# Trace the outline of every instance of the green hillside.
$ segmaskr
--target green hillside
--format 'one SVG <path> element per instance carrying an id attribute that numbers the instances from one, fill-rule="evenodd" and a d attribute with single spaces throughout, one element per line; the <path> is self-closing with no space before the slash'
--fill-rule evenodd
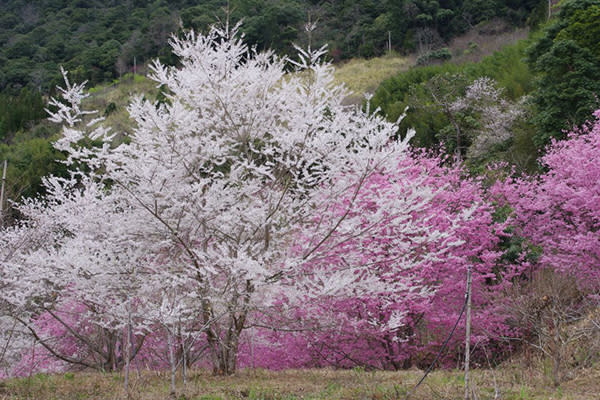
<path id="1" fill-rule="evenodd" d="M 58 66 L 63 65 L 78 80 L 89 80 L 92 84 L 116 78 L 134 68 L 134 62 L 139 65 L 158 55 L 164 62 L 174 62 L 167 44 L 169 36 L 183 27 L 204 30 L 210 25 L 226 19 L 225 10 L 228 3 L 232 22 L 242 20 L 246 40 L 261 49 L 271 48 L 280 53 L 289 53 L 293 43 L 305 44 L 308 39 L 303 27 L 309 18 L 316 26 L 311 38 L 314 45 L 328 44 L 331 56 L 336 60 L 383 55 L 390 44 L 392 49 L 402 53 L 422 51 L 440 46 L 484 21 L 500 17 L 515 26 L 535 23 L 546 2 L 538 0 L 512 1 L 488 0 L 370 0 L 348 1 L 282 0 L 196 0 L 154 1 L 132 0 L 127 1 L 37 0 L 33 1 L 14 0 L 0 2 L 0 90 L 18 91 L 25 86 L 47 92 L 59 82 Z"/>

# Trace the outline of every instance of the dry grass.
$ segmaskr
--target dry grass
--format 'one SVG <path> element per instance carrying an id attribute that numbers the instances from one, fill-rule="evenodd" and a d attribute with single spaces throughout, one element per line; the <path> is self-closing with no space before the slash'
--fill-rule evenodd
<path id="1" fill-rule="evenodd" d="M 111 127 L 116 132 L 127 132 L 131 130 L 131 123 L 127 108 L 133 96 L 142 95 L 153 101 L 158 93 L 155 82 L 141 75 L 136 75 L 135 78 L 129 74 L 122 79 L 111 84 L 100 85 L 90 89 L 90 97 L 84 101 L 83 107 L 87 110 L 97 110 L 99 115 L 94 115 L 94 117 L 103 115 L 112 102 L 114 105 L 114 111 L 106 115 L 106 125 Z"/>
<path id="2" fill-rule="evenodd" d="M 149 99 L 154 100 L 158 91 L 155 83 L 141 75 L 137 75 L 134 80 L 130 74 L 117 82 L 98 86 L 90 89 L 91 96 L 84 102 L 84 110 L 96 110 L 102 116 L 112 102 L 116 109 L 106 116 L 106 125 L 111 127 L 116 132 L 128 132 L 131 128 L 127 107 L 133 95 L 144 95 Z M 407 69 L 414 64 L 414 58 L 393 55 L 370 59 L 353 59 L 345 63 L 335 66 L 335 79 L 337 83 L 343 83 L 353 93 L 345 100 L 345 104 L 361 104 L 365 93 L 373 93 L 382 81 L 387 78 Z"/>
<path id="3" fill-rule="evenodd" d="M 522 28 L 514 29 L 508 26 L 504 22 L 496 20 L 481 25 L 473 28 L 465 34 L 455 38 L 447 45 L 452 54 L 452 62 L 458 63 L 475 62 L 481 61 L 483 57 L 490 55 L 509 44 L 515 43 L 520 40 L 527 38 L 529 31 L 527 28 Z"/>
<path id="4" fill-rule="evenodd" d="M 291 370 L 276 372 L 261 370 L 244 370 L 231 377 L 214 377 L 202 370 L 191 372 L 185 392 L 178 381 L 179 391 L 176 399 L 200 400 L 239 399 L 289 400 L 296 399 L 374 399 L 404 399 L 423 373 L 417 370 L 394 372 L 371 372 L 360 369 L 348 370 L 321 369 L 317 370 Z M 514 366 L 506 366 L 495 370 L 474 370 L 473 375 L 474 387 L 473 391 L 477 399 L 534 400 L 562 399 L 567 400 L 596 400 L 600 391 L 600 369 L 580 371 L 577 377 L 556 389 L 549 385 L 549 378 L 537 370 Z M 61 375 L 38 375 L 28 378 L 14 379 L 0 382 L 0 399 L 7 400 L 109 399 L 128 399 L 122 387 L 122 376 L 115 374 L 85 373 L 68 373 Z M 434 371 L 410 398 L 414 400 L 459 399 L 464 397 L 464 381 L 461 371 Z M 169 398 L 168 375 L 144 371 L 141 375 L 134 374 L 129 400 L 156 400 Z"/>
<path id="5" fill-rule="evenodd" d="M 409 57 L 403 57 L 392 55 L 369 59 L 354 59 L 342 64 L 336 65 L 335 78 L 338 83 L 343 83 L 352 91 L 352 95 L 347 98 L 345 102 L 349 104 L 361 104 L 365 93 L 373 93 L 382 81 L 403 71 L 407 70 L 410 66 L 414 65 L 414 59 Z"/>
<path id="6" fill-rule="evenodd" d="M 383 80 L 407 69 L 414 64 L 414 58 L 392 55 L 370 59 L 353 59 L 345 63 L 335 66 L 335 77 L 336 83 L 343 83 L 353 93 L 345 100 L 345 104 L 361 104 L 365 93 L 373 93 Z M 154 100 L 158 91 L 155 83 L 141 75 L 137 75 L 134 80 L 130 75 L 112 84 L 101 85 L 90 89 L 91 96 L 84 103 L 84 110 L 97 110 L 101 116 L 110 104 L 114 103 L 116 110 L 106 116 L 106 124 L 117 132 L 129 132 L 131 124 L 126 108 L 133 95 L 144 95 L 148 98 Z"/>

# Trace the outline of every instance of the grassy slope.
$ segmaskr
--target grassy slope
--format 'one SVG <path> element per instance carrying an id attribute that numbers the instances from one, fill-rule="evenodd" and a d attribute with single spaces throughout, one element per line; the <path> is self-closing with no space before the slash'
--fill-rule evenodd
<path id="1" fill-rule="evenodd" d="M 478 62 L 486 56 L 490 55 L 506 46 L 527 38 L 530 30 L 526 28 L 512 29 L 500 21 L 493 21 L 481 24 L 467 32 L 463 35 L 455 38 L 447 45 L 452 54 L 451 62 L 458 63 Z"/>
<path id="2" fill-rule="evenodd" d="M 336 66 L 335 77 L 337 83 L 344 83 L 352 93 L 345 101 L 350 104 L 360 104 L 364 98 L 364 93 L 373 93 L 382 81 L 403 71 L 407 70 L 410 66 L 414 65 L 414 59 L 407 57 L 402 57 L 393 55 L 369 59 L 353 59 L 345 63 Z"/>
<path id="3" fill-rule="evenodd" d="M 127 110 L 128 103 L 134 95 L 143 95 L 150 100 L 155 101 L 158 90 L 155 83 L 142 75 L 132 76 L 128 74 L 122 79 L 110 84 L 100 85 L 90 89 L 90 97 L 84 101 L 84 110 L 97 110 L 101 116 L 110 104 L 114 102 L 116 109 L 111 113 L 106 118 L 107 125 L 117 132 L 129 132 L 131 128 Z M 344 101 L 349 104 L 360 104 L 364 98 L 364 93 L 373 92 L 383 80 L 400 72 L 407 69 L 414 64 L 414 59 L 407 57 L 401 57 L 395 55 L 370 59 L 353 59 L 343 64 L 335 65 L 335 81 L 339 84 L 343 83 L 353 93 Z"/>
<path id="4" fill-rule="evenodd" d="M 279 372 L 245 370 L 232 377 L 213 377 L 205 371 L 196 371 L 190 374 L 185 392 L 178 381 L 178 398 L 198 400 L 243 399 L 403 399 L 422 375 L 422 371 L 415 370 L 396 372 L 369 372 L 362 370 L 291 370 Z M 500 398 L 506 400 L 528 399 L 535 400 L 559 399 L 570 400 L 588 400 L 597 399 L 600 392 L 600 369 L 580 371 L 579 375 L 559 388 L 551 387 L 547 378 L 531 369 L 512 367 L 503 367 L 496 370 L 477 370 L 473 372 L 475 386 L 474 393 L 478 399 L 489 399 Z M 127 399 L 122 387 L 122 376 L 96 373 L 68 373 L 61 375 L 42 375 L 0 382 L 0 399 L 22 400 L 26 399 L 47 400 L 70 399 Z M 413 400 L 459 399 L 464 396 L 464 380 L 460 371 L 435 371 L 427 379 L 409 398 Z M 134 373 L 129 399 L 152 400 L 169 398 L 168 376 L 164 373 L 143 372 L 140 378 Z"/>
<path id="5" fill-rule="evenodd" d="M 120 80 L 112 84 L 100 85 L 90 89 L 90 96 L 84 101 L 83 108 L 87 110 L 97 110 L 101 116 L 110 104 L 114 102 L 115 110 L 106 116 L 106 124 L 112 128 L 115 132 L 131 132 L 131 125 L 127 108 L 131 100 L 134 96 L 143 95 L 150 100 L 154 101 L 158 92 L 155 82 L 141 75 L 134 75 L 129 74 Z"/>

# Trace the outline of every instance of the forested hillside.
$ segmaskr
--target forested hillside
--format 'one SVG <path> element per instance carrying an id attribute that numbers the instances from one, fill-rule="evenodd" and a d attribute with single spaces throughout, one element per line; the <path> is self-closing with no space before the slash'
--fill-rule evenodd
<path id="1" fill-rule="evenodd" d="M 46 92 L 59 83 L 58 64 L 63 65 L 78 80 L 89 80 L 92 84 L 114 78 L 134 68 L 134 58 L 139 65 L 158 55 L 166 62 L 173 62 L 167 43 L 170 34 L 184 27 L 205 31 L 209 25 L 225 18 L 226 0 L 124 1 L 39 0 L 35 1 L 14 0 L 0 2 L 0 88 L 15 91 L 28 87 Z M 319 1 L 311 0 L 230 0 L 232 21 L 244 20 L 243 30 L 249 43 L 257 45 L 260 49 L 271 48 L 281 53 L 288 53 L 293 42 L 302 43 L 307 41 L 303 26 L 309 20 L 317 24 L 312 39 L 315 45 L 329 44 L 330 54 L 336 60 L 359 56 L 368 57 L 382 54 L 387 50 L 389 38 L 392 49 L 401 52 L 422 51 L 438 47 L 451 38 L 465 32 L 480 22 L 498 17 L 505 19 L 512 25 L 535 24 L 544 13 L 545 1 L 535 0 L 518 1 L 482 0 L 402 0 Z"/>

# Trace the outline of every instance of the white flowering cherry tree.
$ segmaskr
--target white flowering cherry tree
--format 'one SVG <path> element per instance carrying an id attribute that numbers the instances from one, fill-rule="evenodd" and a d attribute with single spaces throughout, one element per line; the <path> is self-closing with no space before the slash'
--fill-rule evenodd
<path id="1" fill-rule="evenodd" d="M 449 235 L 415 224 L 407 217 L 425 209 L 435 194 L 418 180 L 387 179 L 385 196 L 377 189 L 364 187 L 371 177 L 402 174 L 400 160 L 407 156 L 408 141 L 393 141 L 398 126 L 376 115 L 342 105 L 346 90 L 333 82 L 333 68 L 322 60 L 324 49 L 300 51 L 298 62 L 249 49 L 237 35 L 237 27 L 227 32 L 214 28 L 206 35 L 187 34 L 182 38 L 172 38 L 173 51 L 179 58 L 179 67 L 166 67 L 155 61 L 152 78 L 166 91 L 168 100 L 160 105 L 136 97 L 128 108 L 134 124 L 131 135 L 119 144 L 114 142 L 109 130 L 101 126 L 94 129 L 80 126 L 82 85 L 66 85 L 63 103 L 51 118 L 66 123 L 63 136 L 55 145 L 67 153 L 69 162 L 87 166 L 69 181 L 48 180 L 53 189 L 45 206 L 27 204 L 23 209 L 30 219 L 52 214 L 58 204 L 69 233 L 53 249 L 44 253 L 45 265 L 62 284 L 62 291 L 77 291 L 77 298 L 104 303 L 102 326 L 130 326 L 134 301 L 138 331 L 151 331 L 155 323 L 174 333 L 180 323 L 204 336 L 215 373 L 234 374 L 240 333 L 283 295 L 289 302 L 335 296 L 339 298 L 409 290 L 426 292 L 420 283 L 408 279 L 389 279 L 399 271 L 412 268 L 425 257 L 436 257 L 441 254 L 411 256 L 408 249 L 378 253 L 379 264 L 389 255 L 388 267 L 396 271 L 388 274 L 376 270 L 359 251 L 344 251 L 348 243 L 367 242 L 386 223 L 399 225 L 391 230 L 420 243 L 444 240 L 450 243 Z M 102 141 L 102 146 L 86 147 L 80 143 L 86 136 Z M 366 214 L 370 195 L 377 207 Z M 401 315 L 393 317 L 394 326 L 401 326 Z M 57 273 L 68 264 L 69 275 Z M 327 263 L 330 254 L 335 254 L 335 263 Z"/>

